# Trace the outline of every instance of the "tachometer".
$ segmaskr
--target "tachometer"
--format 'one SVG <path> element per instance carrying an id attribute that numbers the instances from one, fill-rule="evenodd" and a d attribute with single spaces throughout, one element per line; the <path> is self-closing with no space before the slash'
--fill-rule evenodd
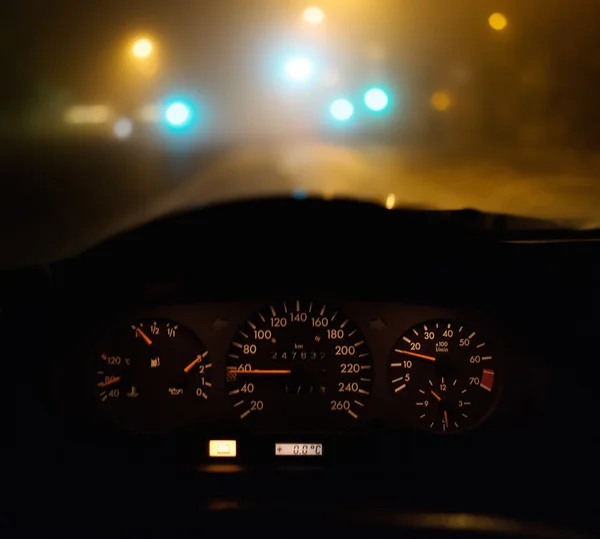
<path id="1" fill-rule="evenodd" d="M 211 363 L 207 348 L 191 330 L 172 321 L 148 319 L 123 326 L 103 343 L 95 365 L 95 385 L 101 409 L 117 423 L 128 429 L 147 432 L 159 432 L 182 426 L 189 420 L 197 405 L 206 401 L 211 383 Z"/>
<path id="2" fill-rule="evenodd" d="M 393 392 L 406 403 L 406 408 L 413 423 L 426 431 L 444 433 L 452 433 L 470 429 L 481 423 L 494 407 L 499 391 L 499 373 L 500 367 L 497 356 L 489 342 L 478 332 L 459 322 L 447 320 L 434 320 L 411 327 L 395 344 L 390 358 L 388 374 Z"/>
<path id="3" fill-rule="evenodd" d="M 344 430 L 357 420 L 364 409 L 372 387 L 373 377 L 373 363 L 369 348 L 358 328 L 346 316 L 334 309 L 314 302 L 297 300 L 272 304 L 253 315 L 239 330 L 233 340 L 227 358 L 226 380 L 228 393 L 236 415 L 255 430 L 274 432 L 319 432 Z"/>

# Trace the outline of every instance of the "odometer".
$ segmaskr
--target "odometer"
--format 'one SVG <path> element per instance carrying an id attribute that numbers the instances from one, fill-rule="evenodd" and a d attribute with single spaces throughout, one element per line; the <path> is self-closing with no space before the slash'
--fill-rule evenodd
<path id="1" fill-rule="evenodd" d="M 364 409 L 372 388 L 373 364 L 370 351 L 359 329 L 346 317 L 335 309 L 315 302 L 295 300 L 279 302 L 268 306 L 251 316 L 240 328 L 233 340 L 227 358 L 226 384 L 235 414 L 254 430 L 265 432 L 320 432 L 344 430 L 356 421 Z"/>

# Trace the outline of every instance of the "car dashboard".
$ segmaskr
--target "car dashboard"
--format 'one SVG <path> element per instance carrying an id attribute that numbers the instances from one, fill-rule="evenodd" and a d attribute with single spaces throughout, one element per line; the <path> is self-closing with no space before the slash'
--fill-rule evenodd
<path id="1" fill-rule="evenodd" d="M 131 516 L 158 507 L 152 517 L 168 526 L 172 513 L 191 507 L 189 526 L 199 508 L 227 511 L 268 500 L 270 511 L 283 501 L 294 508 L 311 504 L 347 515 L 393 507 L 393 515 L 427 511 L 501 515 L 588 528 L 595 526 L 594 502 L 576 490 L 582 477 L 597 478 L 595 420 L 598 401 L 593 370 L 600 251 L 597 242 L 532 238 L 490 228 L 478 214 L 387 210 L 377 206 L 341 201 L 275 200 L 218 206 L 176 216 L 127 232 L 72 259 L 34 270 L 11 272 L 3 278 L 3 339 L 18 381 L 16 465 L 23 477 L 40 485 L 26 496 L 49 500 L 58 483 L 68 486 L 70 507 L 77 507 L 80 515 L 94 513 L 85 500 L 88 492 L 115 505 L 111 510 Z"/>

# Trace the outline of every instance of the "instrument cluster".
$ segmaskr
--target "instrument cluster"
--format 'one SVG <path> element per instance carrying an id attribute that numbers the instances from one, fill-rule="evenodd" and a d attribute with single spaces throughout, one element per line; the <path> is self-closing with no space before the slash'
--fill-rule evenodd
<path id="1" fill-rule="evenodd" d="M 435 436 L 459 435 L 482 426 L 501 402 L 515 354 L 507 354 L 509 345 L 499 326 L 481 313 L 383 302 L 360 302 L 295 298 L 277 299 L 271 301 L 206 303 L 156 307 L 136 312 L 109 327 L 99 329 L 97 339 L 91 344 L 82 379 L 86 399 L 95 418 L 124 432 L 161 435 L 184 429 L 218 430 L 227 439 L 227 426 L 260 435 L 291 436 L 298 439 L 343 434 L 376 421 L 397 428 L 416 429 Z"/>

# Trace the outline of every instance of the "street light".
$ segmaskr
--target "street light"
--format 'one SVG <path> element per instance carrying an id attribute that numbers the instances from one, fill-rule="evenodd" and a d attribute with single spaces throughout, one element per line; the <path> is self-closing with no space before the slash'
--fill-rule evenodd
<path id="1" fill-rule="evenodd" d="M 352 116 L 354 112 L 354 108 L 351 102 L 346 99 L 336 99 L 332 104 L 330 108 L 330 112 L 334 119 L 341 121 L 346 121 Z"/>
<path id="2" fill-rule="evenodd" d="M 379 88 L 372 88 L 365 93 L 364 98 L 365 105 L 372 111 L 377 112 L 384 110 L 388 106 L 389 102 L 389 98 L 386 92 Z"/>
<path id="3" fill-rule="evenodd" d="M 166 110 L 165 116 L 168 123 L 172 126 L 177 128 L 185 126 L 189 121 L 191 117 L 191 112 L 190 108 L 187 104 L 180 101 L 176 101 L 168 106 Z"/>
<path id="4" fill-rule="evenodd" d="M 316 6 L 312 6 L 307 8 L 304 12 L 304 18 L 306 22 L 312 25 L 318 25 L 322 23 L 325 17 L 325 15 L 322 9 Z"/>
<path id="5" fill-rule="evenodd" d="M 307 80 L 313 72 L 313 67 L 312 63 L 307 58 L 299 57 L 289 60 L 285 65 L 285 72 L 289 78 L 295 81 L 301 82 Z"/>
<path id="6" fill-rule="evenodd" d="M 508 23 L 506 16 L 501 13 L 494 13 L 489 17 L 488 22 L 492 29 L 498 31 L 505 29 Z"/>
<path id="7" fill-rule="evenodd" d="M 135 57 L 141 59 L 147 58 L 151 55 L 153 48 L 153 44 L 149 39 L 145 38 L 141 38 L 134 42 L 132 48 L 132 52 Z"/>

